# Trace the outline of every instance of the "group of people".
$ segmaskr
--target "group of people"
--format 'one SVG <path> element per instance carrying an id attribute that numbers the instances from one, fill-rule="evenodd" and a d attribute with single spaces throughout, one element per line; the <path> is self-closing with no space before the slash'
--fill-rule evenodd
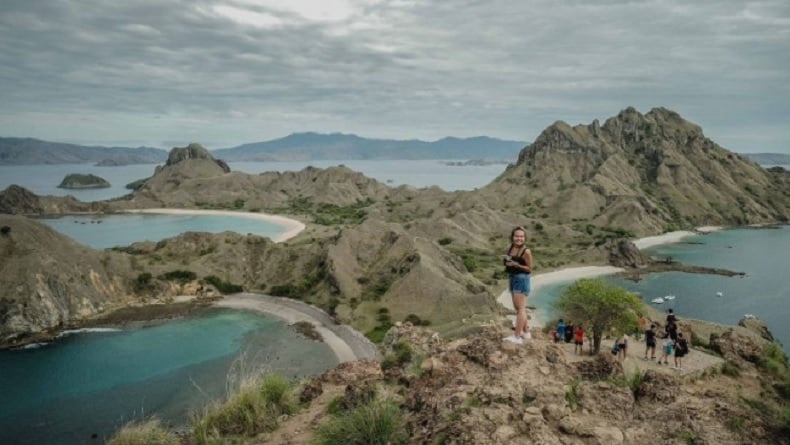
<path id="1" fill-rule="evenodd" d="M 564 341 L 566 343 L 574 342 L 574 352 L 577 354 L 581 353 L 583 347 L 585 332 L 581 324 L 575 325 L 570 321 L 566 324 L 563 319 L 560 319 L 552 333 L 552 336 L 555 343 Z"/>
<path id="2" fill-rule="evenodd" d="M 658 364 L 669 365 L 668 358 L 672 355 L 674 364 L 672 369 L 682 370 L 682 358 L 687 355 L 689 350 L 687 341 L 682 332 L 678 332 L 677 325 L 677 320 L 675 315 L 673 309 L 669 309 L 666 319 L 666 323 L 663 335 L 661 354 L 657 361 Z M 651 324 L 650 328 L 645 331 L 646 345 L 644 360 L 656 360 L 657 333 L 655 324 Z M 648 353 L 650 353 L 650 357 L 648 359 Z"/>

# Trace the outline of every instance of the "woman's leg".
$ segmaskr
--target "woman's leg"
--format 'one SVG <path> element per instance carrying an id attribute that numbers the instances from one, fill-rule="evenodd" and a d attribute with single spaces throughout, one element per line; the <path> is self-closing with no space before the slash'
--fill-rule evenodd
<path id="1" fill-rule="evenodd" d="M 512 293 L 512 299 L 513 305 L 516 311 L 516 323 L 514 336 L 521 337 L 527 330 L 526 302 L 527 296 L 521 293 Z"/>

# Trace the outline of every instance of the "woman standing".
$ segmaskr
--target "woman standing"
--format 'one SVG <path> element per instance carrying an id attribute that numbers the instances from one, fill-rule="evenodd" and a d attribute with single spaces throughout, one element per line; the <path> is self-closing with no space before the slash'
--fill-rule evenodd
<path id="1" fill-rule="evenodd" d="M 531 339 L 527 324 L 526 304 L 530 289 L 530 275 L 533 263 L 532 254 L 525 244 L 526 240 L 526 229 L 519 226 L 511 231 L 511 243 L 506 255 L 504 255 L 503 261 L 509 276 L 509 288 L 512 298 L 513 305 L 516 311 L 516 322 L 514 335 L 504 339 L 507 341 L 521 345 L 524 339 Z"/>

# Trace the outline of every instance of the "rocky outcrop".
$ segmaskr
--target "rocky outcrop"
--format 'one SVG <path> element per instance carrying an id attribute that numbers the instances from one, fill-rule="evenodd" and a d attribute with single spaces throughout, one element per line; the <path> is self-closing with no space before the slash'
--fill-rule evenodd
<path id="1" fill-rule="evenodd" d="M 638 267 L 647 265 L 651 260 L 638 249 L 633 242 L 626 240 L 619 240 L 609 245 L 609 264 L 618 267 L 636 268 Z"/>
<path id="2" fill-rule="evenodd" d="M 165 165 L 168 166 L 176 166 L 175 165 L 188 160 L 205 160 L 213 162 L 225 173 L 230 173 L 230 168 L 225 162 L 214 158 L 206 148 L 199 144 L 193 143 L 185 147 L 174 147 L 169 154 Z"/>
<path id="3" fill-rule="evenodd" d="M 11 185 L 0 193 L 0 213 L 7 214 L 38 214 L 44 212 L 38 195 L 22 187 L 15 185 Z"/>
<path id="4" fill-rule="evenodd" d="M 758 318 L 753 316 L 747 316 L 749 317 L 744 317 L 738 322 L 738 326 L 744 327 L 750 330 L 769 342 L 773 342 L 775 339 L 773 335 L 765 323 L 765 322 Z"/>
<path id="5" fill-rule="evenodd" d="M 521 347 L 501 340 L 506 333 L 495 326 L 488 326 L 480 333 L 450 342 L 437 343 L 436 333 L 404 322 L 386 334 L 391 341 L 415 341 L 412 358 L 384 371 L 372 362 L 346 363 L 305 385 L 306 399 L 315 400 L 319 391 L 334 394 L 333 409 L 346 410 L 378 397 L 394 399 L 403 414 L 403 431 L 412 444 L 446 443 L 451 444 L 510 444 L 514 443 L 577 444 L 685 443 L 789 443 L 780 425 L 772 422 L 770 416 L 743 403 L 744 396 L 734 389 L 736 383 L 739 388 L 760 393 L 760 386 L 751 374 L 734 383 L 731 377 L 718 374 L 703 378 L 690 379 L 650 370 L 637 377 L 624 375 L 619 361 L 606 352 L 596 356 L 566 356 L 561 347 L 538 336 Z M 308 432 L 287 442 L 297 444 L 310 443 L 310 432 L 329 420 L 324 407 L 310 406 L 311 417 L 287 420 L 281 430 L 292 431 L 290 422 L 298 422 L 300 430 Z M 765 394 L 760 403 L 777 403 L 776 395 Z M 753 372 L 754 366 L 745 366 L 742 372 Z M 604 370 L 587 373 L 591 369 Z"/>

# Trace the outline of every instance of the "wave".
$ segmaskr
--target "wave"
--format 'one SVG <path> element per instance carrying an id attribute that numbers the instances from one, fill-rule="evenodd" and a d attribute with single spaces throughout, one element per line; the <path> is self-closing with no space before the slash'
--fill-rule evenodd
<path id="1" fill-rule="evenodd" d="M 81 329 L 65 330 L 58 334 L 58 338 L 73 334 L 82 333 L 96 333 L 117 332 L 121 332 L 123 329 L 113 328 L 79 328 Z"/>

